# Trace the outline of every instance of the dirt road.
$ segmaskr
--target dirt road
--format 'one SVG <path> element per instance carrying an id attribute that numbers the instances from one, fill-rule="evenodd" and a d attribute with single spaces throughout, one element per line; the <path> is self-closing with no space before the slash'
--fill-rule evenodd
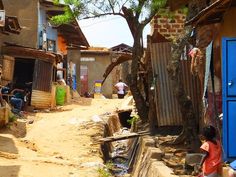
<path id="1" fill-rule="evenodd" d="M 102 127 L 92 121 L 99 118 L 95 116 L 114 111 L 121 104 L 122 100 L 115 99 L 111 100 L 107 99 L 89 99 L 87 100 L 62 107 L 63 111 L 47 112 L 41 112 L 28 116 L 28 120 L 34 120 L 34 124 L 27 124 L 27 133 L 25 137 L 21 138 L 17 138 L 7 131 L 1 131 L 0 136 L 0 177 L 94 177 L 98 176 L 97 168 L 103 163 L 99 150 L 99 146 L 92 143 L 91 137 L 98 136 L 103 133 Z"/>

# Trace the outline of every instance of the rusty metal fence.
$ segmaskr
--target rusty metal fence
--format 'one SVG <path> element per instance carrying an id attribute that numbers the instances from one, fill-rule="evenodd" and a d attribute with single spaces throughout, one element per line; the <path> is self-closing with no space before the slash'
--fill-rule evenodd
<path id="1" fill-rule="evenodd" d="M 164 42 L 162 43 L 151 43 L 151 48 L 150 48 L 152 64 L 154 76 L 156 78 L 155 87 L 155 99 L 157 116 L 157 120 L 158 126 L 175 126 L 182 125 L 182 116 L 180 112 L 180 108 L 174 95 L 173 90 L 172 82 L 168 76 L 167 67 L 168 63 L 171 58 L 171 42 Z M 197 78 L 191 75 L 190 70 L 190 66 L 191 62 L 188 58 L 187 60 L 181 60 L 182 79 L 183 79 L 184 88 L 186 92 L 191 98 L 193 103 L 195 115 L 199 116 L 199 105 L 200 99 L 199 101 L 200 96 L 199 82 Z"/>

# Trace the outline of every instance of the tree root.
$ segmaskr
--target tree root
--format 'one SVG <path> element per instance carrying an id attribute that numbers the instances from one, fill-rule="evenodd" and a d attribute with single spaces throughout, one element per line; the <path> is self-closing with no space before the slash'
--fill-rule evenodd
<path id="1" fill-rule="evenodd" d="M 183 144 L 186 142 L 187 136 L 186 132 L 184 131 L 182 131 L 180 135 L 172 142 L 172 145 L 176 145 Z"/>
<path id="2" fill-rule="evenodd" d="M 186 142 L 187 138 L 187 134 L 185 132 L 187 131 L 182 131 L 180 135 L 178 137 L 173 140 L 168 140 L 161 143 L 159 144 L 162 145 L 175 145 L 184 144 Z"/>

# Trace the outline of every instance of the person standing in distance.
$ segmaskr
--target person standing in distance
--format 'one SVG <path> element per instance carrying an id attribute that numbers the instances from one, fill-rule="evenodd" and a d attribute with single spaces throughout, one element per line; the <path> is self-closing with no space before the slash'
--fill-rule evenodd
<path id="1" fill-rule="evenodd" d="M 115 88 L 117 89 L 117 94 L 119 99 L 123 99 L 125 95 L 125 92 L 128 87 L 123 81 L 122 83 L 122 79 L 119 79 L 119 82 L 115 84 Z"/>

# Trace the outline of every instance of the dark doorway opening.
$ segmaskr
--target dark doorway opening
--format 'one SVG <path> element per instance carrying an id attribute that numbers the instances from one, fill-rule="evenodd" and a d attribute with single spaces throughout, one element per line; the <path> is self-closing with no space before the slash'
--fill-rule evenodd
<path id="1" fill-rule="evenodd" d="M 32 85 L 33 81 L 34 69 L 35 63 L 35 59 L 28 59 L 20 58 L 16 58 L 15 61 L 14 71 L 13 80 L 13 89 L 20 89 L 25 90 L 27 89 L 30 93 L 28 96 L 28 100 L 26 104 L 24 105 L 26 106 L 31 104 Z"/>
<path id="2" fill-rule="evenodd" d="M 32 88 L 33 77 L 34 71 L 35 61 L 34 59 L 30 59 L 16 58 L 15 63 L 14 71 L 13 82 L 13 87 L 15 88 L 24 89 L 28 87 L 30 90 L 31 92 Z"/>

